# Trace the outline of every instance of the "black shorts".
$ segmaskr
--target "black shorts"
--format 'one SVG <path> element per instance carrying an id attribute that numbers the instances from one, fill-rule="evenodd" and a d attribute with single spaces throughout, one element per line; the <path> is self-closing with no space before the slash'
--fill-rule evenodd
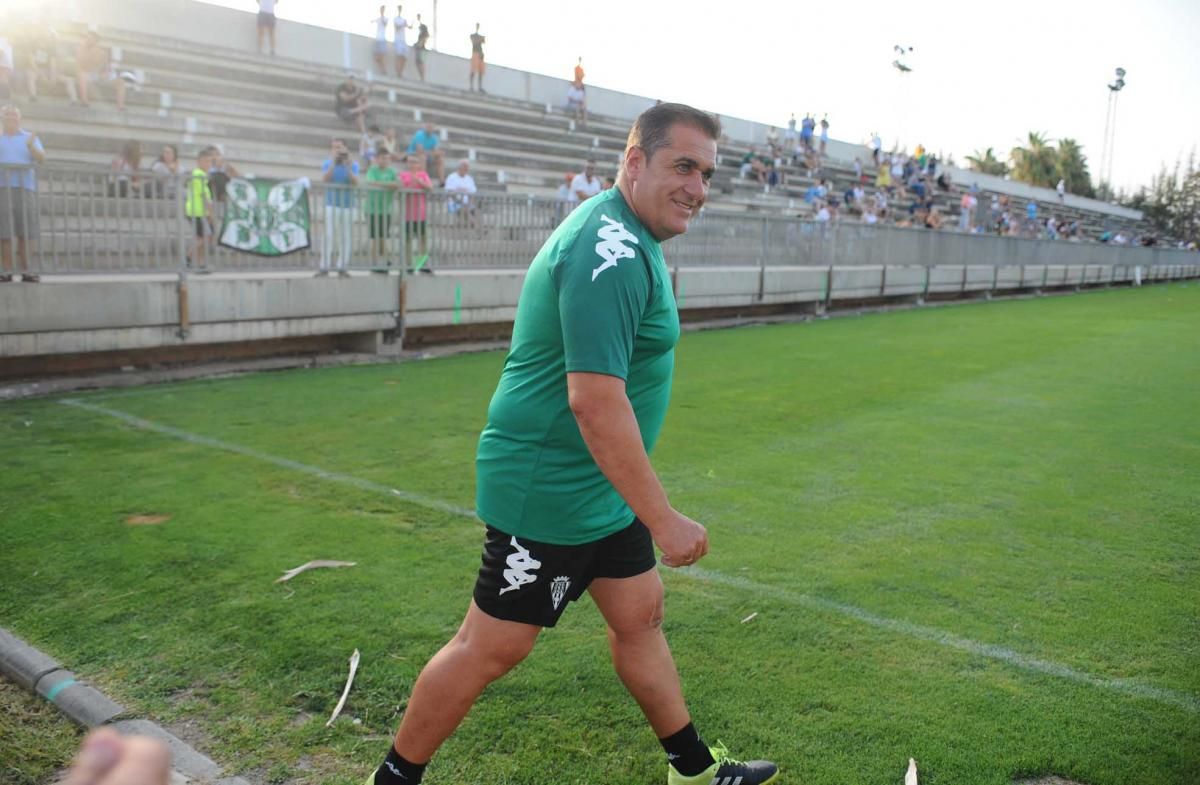
<path id="1" fill-rule="evenodd" d="M 511 536 L 492 527 L 487 527 L 481 565 L 474 591 L 474 600 L 481 610 L 494 618 L 553 628 L 569 602 L 580 599 L 594 578 L 631 578 L 654 568 L 656 564 L 655 551 L 649 531 L 636 517 L 628 527 L 597 541 L 578 545 L 553 545 Z"/>
<path id="2" fill-rule="evenodd" d="M 257 27 L 261 28 L 274 29 L 276 25 L 276 18 L 274 14 L 260 11 L 257 16 Z"/>
<path id="3" fill-rule="evenodd" d="M 391 220 L 391 215 L 375 214 L 368 214 L 369 228 L 369 235 L 370 239 L 387 239 L 390 230 Z"/>
<path id="4" fill-rule="evenodd" d="M 205 238 L 211 236 L 212 232 L 211 225 L 206 217 L 192 217 L 192 222 L 196 238 Z"/>

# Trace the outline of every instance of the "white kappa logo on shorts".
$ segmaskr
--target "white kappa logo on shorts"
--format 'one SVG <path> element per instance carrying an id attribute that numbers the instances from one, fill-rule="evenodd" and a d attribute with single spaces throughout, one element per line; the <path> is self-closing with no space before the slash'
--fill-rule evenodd
<path id="1" fill-rule="evenodd" d="M 510 541 L 515 551 L 507 557 L 508 569 L 503 571 L 503 576 L 510 585 L 499 590 L 500 595 L 536 581 L 537 576 L 529 573 L 541 567 L 541 562 L 532 558 L 530 552 L 519 544 L 514 535 Z"/>
<path id="2" fill-rule="evenodd" d="M 605 215 L 599 216 L 607 225 L 598 229 L 597 234 L 601 241 L 595 245 L 595 251 L 605 262 L 593 270 L 592 281 L 594 282 L 599 274 L 605 270 L 617 266 L 619 259 L 632 258 L 637 253 L 623 242 L 632 241 L 635 245 L 640 243 L 638 238 L 627 230 L 622 223 L 614 220 Z"/>
<path id="3" fill-rule="evenodd" d="M 558 576 L 552 580 L 550 589 L 553 607 L 556 611 L 564 598 L 571 582 L 569 576 Z"/>

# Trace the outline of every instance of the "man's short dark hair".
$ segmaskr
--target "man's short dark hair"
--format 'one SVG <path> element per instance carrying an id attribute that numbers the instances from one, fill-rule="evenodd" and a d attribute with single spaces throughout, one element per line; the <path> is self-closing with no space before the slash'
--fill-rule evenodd
<path id="1" fill-rule="evenodd" d="M 667 145 L 669 141 L 668 135 L 670 128 L 677 124 L 689 125 L 702 131 L 711 139 L 718 140 L 721 135 L 721 125 L 719 120 L 712 115 L 684 104 L 676 103 L 661 103 L 643 112 L 635 121 L 627 139 L 626 150 L 637 147 L 642 149 L 648 161 L 658 149 Z"/>

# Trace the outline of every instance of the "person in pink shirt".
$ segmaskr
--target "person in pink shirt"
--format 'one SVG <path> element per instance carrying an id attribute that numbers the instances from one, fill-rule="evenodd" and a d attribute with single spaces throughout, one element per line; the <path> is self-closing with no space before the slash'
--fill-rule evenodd
<path id="1" fill-rule="evenodd" d="M 411 243 L 414 236 L 418 237 L 418 255 L 413 264 L 414 271 L 421 270 L 428 258 L 427 245 L 427 194 L 433 187 L 431 179 L 425 170 L 424 156 L 418 152 L 407 156 L 407 169 L 399 173 L 401 186 L 407 193 L 405 212 L 407 253 L 411 259 Z M 426 267 L 424 271 L 432 271 Z"/>

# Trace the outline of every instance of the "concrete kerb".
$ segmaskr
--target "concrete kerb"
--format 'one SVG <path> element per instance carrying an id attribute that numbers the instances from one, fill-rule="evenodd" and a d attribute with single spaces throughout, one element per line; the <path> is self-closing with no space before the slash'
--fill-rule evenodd
<path id="1" fill-rule="evenodd" d="M 107 724 L 125 735 L 137 734 L 158 739 L 166 744 L 172 754 L 173 785 L 211 783 L 215 785 L 251 785 L 242 777 L 221 777 L 221 766 L 151 720 L 124 717 L 128 710 L 93 687 L 79 680 L 76 674 L 64 668 L 55 660 L 4 629 L 0 627 L 0 674 L 23 688 L 34 692 L 52 703 L 71 720 L 88 729 Z"/>

